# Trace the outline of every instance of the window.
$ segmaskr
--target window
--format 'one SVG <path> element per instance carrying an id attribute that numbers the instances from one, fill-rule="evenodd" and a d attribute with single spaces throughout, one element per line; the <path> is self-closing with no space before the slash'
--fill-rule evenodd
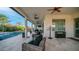
<path id="1" fill-rule="evenodd" d="M 58 20 L 53 20 L 54 30 L 57 31 L 65 31 L 65 20 L 61 20 L 57 19 Z"/>

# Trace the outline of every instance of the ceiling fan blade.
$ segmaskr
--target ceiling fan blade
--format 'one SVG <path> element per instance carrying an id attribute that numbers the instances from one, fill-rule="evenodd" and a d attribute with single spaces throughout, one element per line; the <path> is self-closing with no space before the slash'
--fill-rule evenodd
<path id="1" fill-rule="evenodd" d="M 63 7 L 55 7 L 54 10 L 58 10 Z"/>
<path id="2" fill-rule="evenodd" d="M 58 10 L 63 7 L 55 7 L 54 10 L 58 12 L 61 12 L 61 10 Z"/>
<path id="3" fill-rule="evenodd" d="M 63 8 L 61 7 L 54 7 L 57 9 Z"/>
<path id="4" fill-rule="evenodd" d="M 51 13 L 52 15 L 55 11 L 60 12 L 62 11 L 58 9 L 63 8 L 61 7 L 55 7 L 52 9 L 48 9 L 48 11 L 53 11 Z"/>
<path id="5" fill-rule="evenodd" d="M 59 9 L 63 7 L 57 7 Z"/>
<path id="6" fill-rule="evenodd" d="M 56 10 L 58 12 L 62 12 L 60 10 Z"/>
<path id="7" fill-rule="evenodd" d="M 52 14 L 56 11 L 55 10 L 50 13 Z"/>

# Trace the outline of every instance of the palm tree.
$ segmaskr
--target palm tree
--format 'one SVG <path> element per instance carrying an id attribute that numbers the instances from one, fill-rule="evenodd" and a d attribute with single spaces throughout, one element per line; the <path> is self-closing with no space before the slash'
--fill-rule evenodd
<path id="1" fill-rule="evenodd" d="M 6 30 L 4 28 L 4 26 L 7 22 L 8 24 L 8 17 L 3 14 L 0 14 L 0 26 L 4 29 L 2 31 Z"/>

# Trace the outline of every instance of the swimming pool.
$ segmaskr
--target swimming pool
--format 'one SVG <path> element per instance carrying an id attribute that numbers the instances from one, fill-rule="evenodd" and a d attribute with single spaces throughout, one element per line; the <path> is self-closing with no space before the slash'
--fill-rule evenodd
<path id="1" fill-rule="evenodd" d="M 22 32 L 8 32 L 6 33 L 1 33 L 0 36 L 0 41 L 8 38 L 16 36 L 20 34 L 22 34 Z"/>

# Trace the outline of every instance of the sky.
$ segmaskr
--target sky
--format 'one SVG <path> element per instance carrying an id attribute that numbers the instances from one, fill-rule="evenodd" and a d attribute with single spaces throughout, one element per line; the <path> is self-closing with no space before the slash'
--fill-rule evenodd
<path id="1" fill-rule="evenodd" d="M 27 26 L 32 27 L 32 23 L 29 21 L 27 21 Z"/>
<path id="2" fill-rule="evenodd" d="M 19 14 L 10 8 L 8 7 L 0 7 L 0 14 L 6 15 L 8 18 L 9 23 L 15 25 L 18 23 L 21 23 L 23 26 L 25 22 L 25 18 L 23 17 Z"/>

